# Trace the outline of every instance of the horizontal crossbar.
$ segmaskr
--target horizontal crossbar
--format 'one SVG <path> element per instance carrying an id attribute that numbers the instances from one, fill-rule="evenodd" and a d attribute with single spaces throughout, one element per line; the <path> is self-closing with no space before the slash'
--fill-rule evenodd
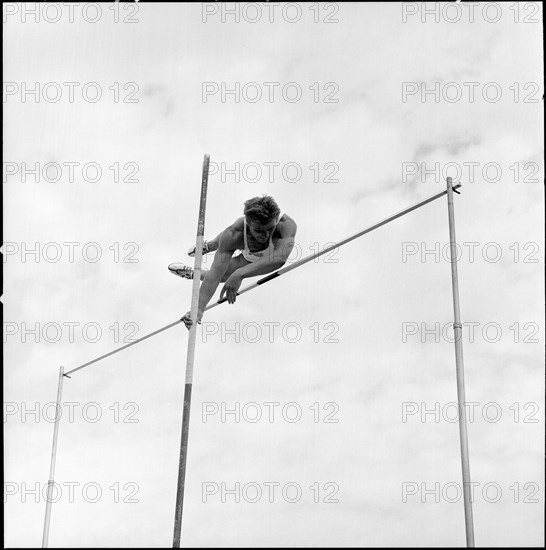
<path id="1" fill-rule="evenodd" d="M 355 234 L 348 237 L 319 252 L 310 255 L 288 266 L 282 268 L 272 273 L 252 284 L 245 287 L 238 292 L 237 296 L 247 292 L 265 283 L 299 267 L 313 260 L 318 257 L 344 245 L 380 227 L 447 194 L 447 190 L 444 190 L 376 223 Z M 126 349 L 181 323 L 180 319 L 121 347 L 94 359 L 75 368 L 65 373 L 64 376 L 67 376 L 90 365 Z M 222 299 L 204 308 L 207 311 L 223 303 L 227 302 L 227 298 Z M 453 190 L 460 188 L 461 183 L 453 185 Z"/>

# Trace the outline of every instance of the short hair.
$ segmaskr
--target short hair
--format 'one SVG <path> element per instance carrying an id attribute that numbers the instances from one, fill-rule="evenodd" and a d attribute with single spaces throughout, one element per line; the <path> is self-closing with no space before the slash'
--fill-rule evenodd
<path id="1" fill-rule="evenodd" d="M 276 221 L 280 213 L 280 209 L 273 197 L 266 195 L 259 197 L 255 197 L 244 202 L 244 213 L 245 217 L 252 221 L 265 225 L 274 220 Z"/>

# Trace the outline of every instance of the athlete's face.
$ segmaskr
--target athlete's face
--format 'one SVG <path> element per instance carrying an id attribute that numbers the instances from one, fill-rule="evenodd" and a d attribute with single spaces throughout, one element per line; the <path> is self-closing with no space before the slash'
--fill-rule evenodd
<path id="1" fill-rule="evenodd" d="M 263 243 L 268 241 L 275 228 L 277 224 L 277 221 L 273 221 L 265 225 L 258 223 L 254 221 L 249 221 L 247 218 L 247 224 L 249 228 L 251 234 L 258 242 Z"/>

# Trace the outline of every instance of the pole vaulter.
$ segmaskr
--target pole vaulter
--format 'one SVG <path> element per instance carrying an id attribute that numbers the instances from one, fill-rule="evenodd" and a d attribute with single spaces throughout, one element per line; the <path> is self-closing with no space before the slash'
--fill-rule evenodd
<path id="1" fill-rule="evenodd" d="M 237 296 L 254 289 L 356 239 L 417 209 L 446 195 L 448 199 L 451 268 L 453 300 L 457 389 L 459 412 L 459 428 L 465 516 L 466 542 L 468 547 L 474 547 L 474 533 L 470 482 L 469 456 L 465 402 L 464 371 L 462 348 L 462 326 L 460 318 L 453 195 L 461 186 L 460 182 L 454 185 L 448 176 L 446 189 L 398 212 L 320 251 L 310 255 L 288 266 L 282 268 L 239 290 Z M 193 323 L 189 329 L 181 442 L 173 543 L 173 547 L 180 547 L 184 488 L 188 440 L 193 368 L 197 323 Z M 57 414 L 55 420 L 51 458 L 42 546 L 47 548 L 48 540 L 57 445 L 63 382 L 64 377 L 70 378 L 71 374 L 124 350 L 183 322 L 179 319 L 127 344 L 65 372 L 64 367 L 60 367 L 57 396 Z M 210 157 L 205 155 L 203 167 L 200 204 L 195 253 L 195 262 L 192 295 L 191 318 L 196 319 L 197 313 L 200 279 L 206 198 Z M 204 308 L 205 312 L 228 301 L 226 297 Z"/>

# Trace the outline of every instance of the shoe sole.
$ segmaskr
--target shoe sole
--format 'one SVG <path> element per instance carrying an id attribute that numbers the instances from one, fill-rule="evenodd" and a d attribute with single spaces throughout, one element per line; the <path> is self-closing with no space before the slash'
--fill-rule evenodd
<path id="1" fill-rule="evenodd" d="M 185 278 L 191 280 L 193 279 L 193 272 L 189 272 L 187 269 L 175 268 L 171 267 L 172 264 L 168 266 L 168 268 L 171 273 L 176 275 L 182 278 Z"/>

